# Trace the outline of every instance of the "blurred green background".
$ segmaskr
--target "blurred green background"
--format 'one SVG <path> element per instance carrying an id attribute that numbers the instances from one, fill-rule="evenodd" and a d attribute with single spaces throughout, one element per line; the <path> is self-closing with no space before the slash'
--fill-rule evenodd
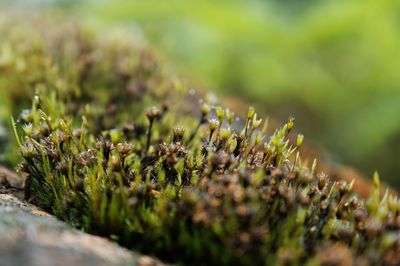
<path id="1" fill-rule="evenodd" d="M 278 0 L 274 1 L 260 0 L 232 1 L 224 0 L 204 0 L 200 1 L 182 0 L 157 1 L 153 0 L 111 0 L 104 1 L 37 1 L 44 5 L 55 3 L 61 10 L 94 22 L 103 27 L 123 25 L 138 33 L 166 59 L 181 76 L 185 77 L 196 86 L 213 90 L 221 99 L 226 94 L 233 95 L 255 105 L 273 118 L 285 120 L 292 115 L 296 117 L 298 131 L 304 133 L 309 143 L 327 149 L 338 162 L 354 166 L 370 177 L 373 171 L 378 170 L 382 178 L 400 188 L 400 0 Z"/>

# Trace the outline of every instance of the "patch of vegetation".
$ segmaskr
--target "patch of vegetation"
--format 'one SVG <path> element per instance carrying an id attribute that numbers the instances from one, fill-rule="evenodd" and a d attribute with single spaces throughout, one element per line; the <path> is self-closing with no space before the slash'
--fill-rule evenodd
<path id="1" fill-rule="evenodd" d="M 172 0 L 161 4 L 156 0 L 139 1 L 107 0 L 99 2 L 89 1 L 76 8 L 106 25 L 121 23 L 137 24 L 156 47 L 185 75 L 215 89 L 222 95 L 229 93 L 251 102 L 262 112 L 282 121 L 292 114 L 296 114 L 299 129 L 315 142 L 327 148 L 337 161 L 353 166 L 367 175 L 378 169 L 384 180 L 400 189 L 400 165 L 395 159 L 400 149 L 400 125 L 397 118 L 400 114 L 400 92 L 399 88 L 400 56 L 399 14 L 400 4 L 399 0 L 371 1 L 354 1 L 342 0 L 324 1 L 280 0 L 220 1 L 204 0 L 196 4 L 186 0 Z"/>
<path id="2" fill-rule="evenodd" d="M 47 34 L 35 31 L 29 26 L 17 34 L 7 26 L 4 48 L 10 57 L 1 64 L 1 71 L 8 77 L 3 81 L 10 109 L 17 110 L 33 97 L 31 108 L 23 110 L 15 127 L 22 160 L 19 169 L 27 174 L 26 195 L 31 201 L 65 221 L 85 231 L 109 237 L 128 247 L 157 256 L 167 261 L 187 264 L 238 265 L 396 265 L 400 263 L 400 200 L 386 193 L 382 198 L 379 194 L 379 177 L 374 177 L 376 189 L 368 200 L 360 200 L 352 191 L 353 184 L 344 182 L 332 182 L 325 174 L 315 174 L 316 161 L 310 167 L 300 156 L 300 148 L 303 141 L 303 135 L 298 135 L 296 143 L 290 143 L 288 138 L 294 126 L 294 119 L 290 119 L 282 128 L 275 130 L 271 136 L 267 135 L 268 121 L 259 119 L 254 109 L 250 107 L 243 122 L 230 111 L 201 100 L 199 105 L 186 91 L 179 81 L 166 72 L 148 50 L 138 48 L 125 36 L 105 38 L 78 26 L 66 26 L 34 25 Z"/>

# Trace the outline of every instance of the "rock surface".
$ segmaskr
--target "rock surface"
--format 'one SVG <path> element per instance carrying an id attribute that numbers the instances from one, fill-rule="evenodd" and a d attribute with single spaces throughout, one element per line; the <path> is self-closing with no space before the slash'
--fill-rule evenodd
<path id="1" fill-rule="evenodd" d="M 162 265 L 162 263 L 150 257 L 131 252 L 106 239 L 81 232 L 56 219 L 56 218 L 40 210 L 32 205 L 22 201 L 12 194 L 12 190 L 2 187 L 0 190 L 0 266 L 18 266 L 22 265 L 26 266 L 67 265 L 97 265 L 101 266 L 116 265 Z"/>

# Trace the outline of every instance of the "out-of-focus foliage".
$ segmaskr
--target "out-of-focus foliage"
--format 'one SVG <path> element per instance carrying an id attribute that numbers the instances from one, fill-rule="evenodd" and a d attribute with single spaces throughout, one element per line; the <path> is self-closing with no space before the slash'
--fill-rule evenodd
<path id="1" fill-rule="evenodd" d="M 181 72 L 203 82 L 206 87 L 243 97 L 259 103 L 259 107 L 276 117 L 285 119 L 294 113 L 301 126 L 301 130 L 314 140 L 320 142 L 336 154 L 344 162 L 357 166 L 369 174 L 376 169 L 380 171 L 384 179 L 398 185 L 395 179 L 400 177 L 398 158 L 400 147 L 400 88 L 400 1 L 394 0 L 271 1 L 189 1 L 185 0 L 157 1 L 118 1 L 89 1 L 81 11 L 105 23 L 128 22 L 139 26 L 152 44 L 165 53 Z"/>

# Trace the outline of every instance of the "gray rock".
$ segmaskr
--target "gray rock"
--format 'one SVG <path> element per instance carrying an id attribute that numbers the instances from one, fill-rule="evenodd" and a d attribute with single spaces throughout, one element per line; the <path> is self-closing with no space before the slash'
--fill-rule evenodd
<path id="1" fill-rule="evenodd" d="M 12 194 L 0 194 L 0 266 L 18 266 L 22 265 L 26 266 L 67 265 L 135 265 L 163 265 L 160 262 L 150 257 L 131 252 L 106 239 L 99 237 L 87 234 L 72 228 L 63 222 L 31 205 L 20 200 Z"/>

